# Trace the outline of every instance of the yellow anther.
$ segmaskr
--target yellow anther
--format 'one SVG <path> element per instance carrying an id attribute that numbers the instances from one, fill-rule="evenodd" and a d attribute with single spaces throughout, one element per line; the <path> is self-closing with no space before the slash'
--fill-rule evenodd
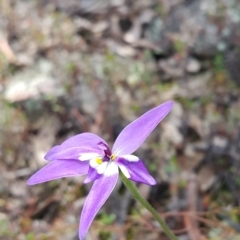
<path id="1" fill-rule="evenodd" d="M 118 157 L 114 154 L 112 154 L 111 159 L 113 161 Z"/>
<path id="2" fill-rule="evenodd" d="M 99 164 L 101 164 L 103 162 L 101 158 L 97 157 L 99 158 L 96 158 L 96 162 Z"/>

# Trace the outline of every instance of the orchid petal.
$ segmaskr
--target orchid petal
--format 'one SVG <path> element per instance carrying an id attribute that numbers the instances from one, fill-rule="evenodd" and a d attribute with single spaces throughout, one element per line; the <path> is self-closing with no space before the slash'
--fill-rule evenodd
<path id="1" fill-rule="evenodd" d="M 102 142 L 101 142 L 98 144 L 101 149 L 105 152 L 105 155 L 110 156 L 111 156 L 111 151 L 107 144 L 106 144 Z"/>
<path id="2" fill-rule="evenodd" d="M 107 167 L 109 163 L 108 162 L 104 162 L 98 166 L 97 169 L 98 174 L 103 174 Z"/>
<path id="3" fill-rule="evenodd" d="M 93 169 L 90 165 L 88 173 L 83 183 L 86 184 L 91 182 L 94 181 L 100 177 L 101 177 L 101 174 L 98 174 L 98 173 L 94 167 Z"/>
<path id="4" fill-rule="evenodd" d="M 67 177 L 77 176 L 82 175 L 87 173 L 89 168 L 89 164 L 86 162 L 81 162 L 78 160 L 66 159 L 68 160 L 56 160 L 52 161 L 33 175 L 28 181 L 27 184 L 30 185 L 38 184 L 44 182 L 60 178 Z"/>
<path id="5" fill-rule="evenodd" d="M 118 177 L 118 173 L 109 177 L 107 177 L 103 175 L 98 179 L 95 181 L 86 199 L 82 212 L 80 219 L 79 236 L 80 240 L 83 240 L 94 218 L 99 210 L 105 202 L 114 188 L 117 182 Z"/>
<path id="6" fill-rule="evenodd" d="M 118 166 L 115 162 L 109 162 L 106 169 L 103 174 L 108 177 L 113 176 L 111 175 L 115 175 L 119 173 Z"/>
<path id="7" fill-rule="evenodd" d="M 91 167 L 96 169 L 99 165 L 99 163 L 98 163 L 96 158 L 94 158 L 90 160 L 89 163 L 89 164 Z"/>
<path id="8" fill-rule="evenodd" d="M 86 161 L 100 156 L 99 155 L 98 153 L 94 153 L 90 152 L 91 153 L 84 153 L 79 156 L 79 160 L 82 161 Z"/>
<path id="9" fill-rule="evenodd" d="M 130 178 L 131 177 L 127 168 L 123 165 L 120 164 L 118 165 L 120 169 L 125 176 L 126 178 Z"/>
<path id="10" fill-rule="evenodd" d="M 150 185 L 155 185 L 156 183 L 155 179 L 151 176 L 141 160 L 140 160 L 137 162 L 130 162 L 122 158 L 118 158 L 118 159 L 116 162 L 116 163 L 122 171 L 125 176 L 133 181 Z M 127 173 L 126 171 L 127 169 Z"/>
<path id="11" fill-rule="evenodd" d="M 133 155 L 123 155 L 119 156 L 119 157 L 123 158 L 128 161 L 131 162 L 138 162 L 139 160 L 139 158 L 137 156 Z"/>
<path id="12" fill-rule="evenodd" d="M 122 155 L 127 155 L 132 153 L 140 147 L 145 140 L 157 125 L 170 111 L 173 105 L 173 101 L 168 101 L 153 109 L 147 112 L 143 115 L 131 123 L 126 127 L 125 127 L 116 140 L 113 146 L 112 152 L 117 156 Z"/>
<path id="13" fill-rule="evenodd" d="M 54 147 L 45 155 L 45 159 L 51 161 L 51 160 L 62 159 L 79 159 L 80 154 L 89 153 L 96 153 L 102 156 L 103 150 L 97 145 L 102 142 L 106 144 L 104 140 L 98 136 L 92 133 L 83 133 L 75 136 L 71 137 L 65 141 L 60 145 Z"/>

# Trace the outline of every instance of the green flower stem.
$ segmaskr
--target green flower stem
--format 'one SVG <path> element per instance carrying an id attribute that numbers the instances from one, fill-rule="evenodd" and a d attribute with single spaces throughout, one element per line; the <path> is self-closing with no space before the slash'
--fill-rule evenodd
<path id="1" fill-rule="evenodd" d="M 178 240 L 177 238 L 168 227 L 166 223 L 154 209 L 140 194 L 133 182 L 132 182 L 124 176 L 124 175 L 120 170 L 120 175 L 124 184 L 129 190 L 132 194 L 134 198 L 142 204 L 154 217 L 158 222 L 164 231 L 167 236 L 172 240 Z"/>

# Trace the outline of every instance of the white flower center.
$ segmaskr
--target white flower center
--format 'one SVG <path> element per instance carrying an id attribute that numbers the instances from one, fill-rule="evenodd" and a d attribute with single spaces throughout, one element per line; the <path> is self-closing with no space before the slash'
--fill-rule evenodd
<path id="1" fill-rule="evenodd" d="M 106 161 L 102 161 L 104 160 L 100 157 L 96 157 L 90 160 L 90 166 L 95 169 L 98 173 L 99 174 L 104 174 L 106 176 L 110 176 L 118 173 L 118 168 L 117 164 L 111 161 L 110 162 Z"/>
<path id="2" fill-rule="evenodd" d="M 127 167 L 122 164 L 118 164 L 118 163 L 114 161 L 117 159 L 117 155 L 116 154 L 112 154 L 112 155 L 109 160 L 110 161 L 104 161 L 104 157 L 100 156 L 96 153 L 84 153 L 79 156 L 79 160 L 81 161 L 85 161 L 89 160 L 89 162 L 90 166 L 96 170 L 98 174 L 103 174 L 106 176 L 110 176 L 116 174 L 118 174 L 119 171 L 118 168 L 119 167 L 123 173 L 127 178 L 130 178 L 130 175 L 128 170 Z M 133 162 L 138 162 L 139 160 L 139 158 L 137 156 L 133 155 L 123 155 L 118 157 L 125 159 L 126 161 Z"/>

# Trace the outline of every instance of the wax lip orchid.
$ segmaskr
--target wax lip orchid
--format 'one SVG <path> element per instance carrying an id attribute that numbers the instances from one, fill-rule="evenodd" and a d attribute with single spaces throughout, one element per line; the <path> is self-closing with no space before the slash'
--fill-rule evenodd
<path id="1" fill-rule="evenodd" d="M 133 181 L 150 185 L 156 184 L 156 182 L 148 172 L 143 163 L 138 157 L 131 154 L 137 150 L 157 125 L 170 111 L 173 105 L 173 101 L 168 101 L 147 112 L 124 128 L 116 140 L 111 151 L 104 139 L 92 133 L 85 133 L 79 134 L 68 139 L 60 145 L 54 147 L 46 154 L 45 159 L 50 162 L 31 177 L 28 181 L 28 185 L 32 185 L 64 177 L 77 176 L 87 174 L 84 183 L 88 183 L 94 181 L 93 185 L 87 197 L 81 214 L 79 232 L 79 238 L 83 240 L 95 216 L 107 199 L 114 188 L 118 179 L 119 169 L 125 177 Z"/>

